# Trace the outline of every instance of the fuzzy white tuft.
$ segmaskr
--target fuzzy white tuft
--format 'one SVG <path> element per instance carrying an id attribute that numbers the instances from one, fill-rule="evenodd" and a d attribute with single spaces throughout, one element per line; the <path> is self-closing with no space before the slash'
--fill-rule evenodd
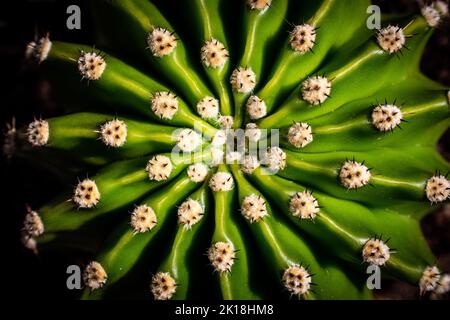
<path id="1" fill-rule="evenodd" d="M 439 25 L 441 19 L 441 15 L 438 10 L 437 10 L 432 6 L 425 6 L 421 8 L 421 13 L 422 15 L 425 19 L 427 23 L 430 27 L 435 27 Z"/>
<path id="2" fill-rule="evenodd" d="M 187 229 L 191 229 L 193 225 L 200 221 L 204 214 L 204 210 L 202 206 L 198 201 L 192 199 L 188 199 L 179 206 L 177 214 L 178 214 L 178 222 L 182 225 Z"/>
<path id="3" fill-rule="evenodd" d="M 203 182 L 206 178 L 208 174 L 208 168 L 206 164 L 200 162 L 190 165 L 187 170 L 187 174 L 191 181 L 195 182 L 196 183 Z"/>
<path id="4" fill-rule="evenodd" d="M 283 274 L 282 281 L 285 287 L 292 295 L 296 295 L 300 298 L 302 295 L 306 295 L 309 291 L 311 287 L 311 277 L 307 270 L 303 267 L 299 265 L 292 265 L 285 270 Z"/>
<path id="5" fill-rule="evenodd" d="M 252 223 L 257 222 L 263 219 L 268 213 L 265 200 L 261 196 L 254 194 L 245 197 L 242 202 L 241 207 L 241 212 L 245 218 L 249 220 Z"/>
<path id="6" fill-rule="evenodd" d="M 433 2 L 429 5 L 423 6 L 421 9 L 421 13 L 427 22 L 427 24 L 431 27 L 437 27 L 441 22 L 443 17 L 448 14 L 448 6 L 446 2 L 442 1 L 437 1 Z"/>
<path id="7" fill-rule="evenodd" d="M 438 12 L 443 16 L 448 14 L 448 4 L 444 1 L 440 0 L 433 2 L 433 5 Z"/>
<path id="8" fill-rule="evenodd" d="M 171 173 L 173 168 L 171 160 L 167 156 L 161 155 L 155 155 L 149 160 L 147 165 L 146 170 L 150 179 L 151 180 L 160 181 L 168 179 Z"/>
<path id="9" fill-rule="evenodd" d="M 379 45 L 382 49 L 390 54 L 395 53 L 399 51 L 404 47 L 405 41 L 405 36 L 403 32 L 403 29 L 397 26 L 393 26 L 389 25 L 389 26 L 380 30 L 377 35 L 377 40 Z"/>
<path id="10" fill-rule="evenodd" d="M 220 116 L 218 120 L 218 123 L 221 129 L 230 129 L 233 127 L 234 123 L 234 118 L 231 116 Z"/>
<path id="11" fill-rule="evenodd" d="M 262 133 L 261 131 L 255 123 L 247 123 L 245 129 L 245 136 L 250 140 L 248 141 L 256 142 L 260 140 Z"/>
<path id="12" fill-rule="evenodd" d="M 176 291 L 177 286 L 176 282 L 172 276 L 167 272 L 157 272 L 152 278 L 150 287 L 155 300 L 168 300 L 172 298 Z"/>
<path id="13" fill-rule="evenodd" d="M 239 67 L 233 71 L 230 78 L 230 82 L 232 86 L 233 91 L 240 93 L 247 93 L 251 92 L 254 88 L 256 84 L 256 76 L 252 69 L 248 67 Z"/>
<path id="14" fill-rule="evenodd" d="M 37 237 L 43 234 L 44 232 L 44 225 L 41 218 L 37 212 L 30 209 L 28 209 L 23 222 L 23 231 L 28 235 L 31 237 Z"/>
<path id="15" fill-rule="evenodd" d="M 155 115 L 162 119 L 171 120 L 174 116 L 178 110 L 178 100 L 176 95 L 170 92 L 166 92 L 156 92 L 153 96 L 151 100 L 151 108 Z"/>
<path id="16" fill-rule="evenodd" d="M 304 147 L 313 141 L 313 137 L 312 130 L 310 125 L 306 123 L 300 123 L 296 122 L 289 128 L 287 136 L 288 138 L 289 143 L 296 147 L 297 148 L 302 148 Z"/>
<path id="17" fill-rule="evenodd" d="M 302 85 L 302 89 L 301 91 L 303 99 L 312 105 L 317 105 L 322 103 L 330 96 L 331 88 L 331 83 L 326 77 L 318 76 L 313 76 L 303 81 Z"/>
<path id="18" fill-rule="evenodd" d="M 419 281 L 419 285 L 421 294 L 422 294 L 426 292 L 435 290 L 438 286 L 439 282 L 441 276 L 440 271 L 436 266 L 429 266 L 425 268 Z"/>
<path id="19" fill-rule="evenodd" d="M 282 170 L 286 167 L 286 153 L 279 147 L 269 147 L 266 152 L 265 155 L 264 159 L 264 163 L 271 171 L 275 171 Z"/>
<path id="20" fill-rule="evenodd" d="M 390 249 L 381 239 L 377 239 L 373 238 L 368 240 L 365 244 L 362 251 L 362 255 L 364 262 L 374 265 L 381 266 L 385 264 L 389 260 L 390 256 Z"/>
<path id="21" fill-rule="evenodd" d="M 127 127 L 124 121 L 119 120 L 117 119 L 113 119 L 115 120 L 109 121 L 102 125 L 100 129 L 101 139 L 107 146 L 116 147 L 120 147 L 124 145 L 126 141 L 127 135 Z"/>
<path id="22" fill-rule="evenodd" d="M 264 10 L 270 7 L 272 0 L 247 0 L 247 3 L 251 10 Z"/>
<path id="23" fill-rule="evenodd" d="M 177 39 L 172 31 L 171 33 L 166 29 L 157 27 L 151 32 L 149 34 L 147 39 L 148 45 L 153 55 L 157 57 L 161 57 L 166 56 L 172 53 L 175 48 L 177 44 Z"/>
<path id="24" fill-rule="evenodd" d="M 267 108 L 265 103 L 264 100 L 263 100 L 258 97 L 254 95 L 250 96 L 246 104 L 247 111 L 249 115 L 252 120 L 259 119 L 267 115 Z"/>
<path id="25" fill-rule="evenodd" d="M 73 200 L 78 206 L 80 208 L 90 208 L 96 206 L 100 200 L 100 193 L 96 184 L 94 180 L 86 179 L 80 182 L 79 182 L 74 191 Z"/>
<path id="26" fill-rule="evenodd" d="M 27 232 L 23 230 L 21 233 L 21 239 L 20 237 L 21 242 L 25 248 L 32 251 L 36 254 L 37 254 L 37 243 L 35 238 L 34 238 Z"/>
<path id="27" fill-rule="evenodd" d="M 209 181 L 209 185 L 213 192 L 227 192 L 233 189 L 234 185 L 234 182 L 233 177 L 230 173 L 226 172 L 218 172 L 214 174 L 213 174 Z"/>
<path id="28" fill-rule="evenodd" d="M 80 56 L 77 63 L 78 65 L 78 69 L 83 78 L 90 80 L 99 80 L 105 70 L 107 64 L 104 59 L 101 55 L 95 52 L 89 52 L 81 51 Z"/>
<path id="29" fill-rule="evenodd" d="M 86 286 L 92 290 L 98 289 L 102 287 L 106 283 L 107 279 L 107 275 L 104 269 L 100 263 L 95 261 L 91 261 L 86 267 L 83 273 L 83 279 Z"/>
<path id="30" fill-rule="evenodd" d="M 222 242 L 217 242 L 209 248 L 207 253 L 209 261 L 216 271 L 222 273 L 226 272 L 230 272 L 235 259 L 235 251 L 234 247 L 232 243 Z"/>
<path id="31" fill-rule="evenodd" d="M 434 293 L 439 295 L 443 295 L 449 292 L 450 292 L 450 276 L 449 274 L 445 274 L 441 276 L 437 287 L 435 288 Z"/>
<path id="32" fill-rule="evenodd" d="M 156 226 L 157 222 L 157 218 L 155 213 L 153 209 L 145 204 L 136 207 L 133 211 L 131 215 L 131 225 L 135 233 L 143 233 L 152 230 Z"/>
<path id="33" fill-rule="evenodd" d="M 40 63 L 47 59 L 49 53 L 52 47 L 52 41 L 51 43 L 48 33 L 46 36 L 41 38 L 37 41 L 33 41 L 29 43 L 28 44 L 26 49 L 25 56 L 28 59 L 30 59 L 38 63 Z"/>
<path id="34" fill-rule="evenodd" d="M 201 49 L 201 60 L 203 64 L 207 67 L 217 68 L 223 66 L 226 62 L 229 56 L 229 54 L 225 47 L 223 43 L 213 38 L 206 41 Z"/>
<path id="35" fill-rule="evenodd" d="M 403 115 L 401 111 L 397 106 L 393 105 L 379 105 L 374 108 L 372 112 L 372 123 L 377 130 L 382 131 L 387 131 L 392 130 L 399 125 L 403 118 Z"/>
<path id="36" fill-rule="evenodd" d="M 298 192 L 291 197 L 289 205 L 289 210 L 293 216 L 297 217 L 301 219 L 314 219 L 319 212 L 319 206 L 318 202 L 316 198 L 312 196 L 311 192 L 307 191 Z"/>
<path id="37" fill-rule="evenodd" d="M 357 162 L 353 160 L 349 161 L 348 159 L 343 165 L 340 170 L 339 177 L 341 182 L 343 186 L 349 189 L 359 188 L 364 186 L 368 184 L 371 178 L 371 174 L 368 168 L 362 163 Z"/>
<path id="38" fill-rule="evenodd" d="M 29 124 L 27 128 L 27 139 L 29 143 L 33 146 L 43 146 L 47 144 L 48 143 L 49 135 L 49 124 L 47 121 L 43 120 L 35 120 Z"/>
<path id="39" fill-rule="evenodd" d="M 260 162 L 258 161 L 257 157 L 252 155 L 249 155 L 244 157 L 243 162 L 240 169 L 243 173 L 247 174 L 251 174 L 260 166 Z"/>
<path id="40" fill-rule="evenodd" d="M 306 52 L 311 51 L 315 43 L 316 37 L 316 32 L 315 28 L 311 25 L 307 24 L 297 25 L 290 34 L 290 44 L 292 49 L 301 54 L 305 54 Z"/>
<path id="41" fill-rule="evenodd" d="M 426 186 L 426 195 L 429 200 L 433 203 L 443 202 L 450 197 L 450 181 L 443 175 L 436 175 L 428 179 Z"/>
<path id="42" fill-rule="evenodd" d="M 177 138 L 177 145 L 180 149 L 181 151 L 186 152 L 192 152 L 194 151 L 201 145 L 202 141 L 201 135 L 191 129 L 183 129 L 178 133 Z"/>
<path id="43" fill-rule="evenodd" d="M 218 117 L 219 111 L 219 101 L 216 99 L 212 97 L 208 96 L 206 96 L 198 102 L 196 107 L 197 109 L 198 114 L 200 115 L 202 119 L 214 119 Z"/>

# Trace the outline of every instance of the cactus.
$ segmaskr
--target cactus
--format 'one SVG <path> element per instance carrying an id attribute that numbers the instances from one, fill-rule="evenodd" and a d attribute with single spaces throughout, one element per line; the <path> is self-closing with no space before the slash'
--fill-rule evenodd
<path id="1" fill-rule="evenodd" d="M 440 295 L 448 291 L 448 276 L 442 273 L 421 232 L 419 222 L 430 210 L 440 206 L 450 197 L 449 166 L 435 150 L 436 141 L 449 126 L 449 89 L 423 76 L 418 64 L 428 38 L 448 12 L 442 0 L 422 8 L 421 13 L 402 16 L 382 16 L 380 30 L 366 28 L 368 0 L 356 0 L 349 7 L 345 1 L 229 0 L 192 0 L 182 8 L 187 11 L 182 20 L 156 0 L 104 1 L 93 2 L 92 12 L 102 12 L 98 25 L 108 45 L 102 51 L 89 46 L 55 41 L 48 35 L 28 45 L 26 55 L 54 80 L 60 94 L 68 99 L 77 95 L 90 109 L 48 119 L 36 119 L 17 136 L 32 146 L 31 160 L 36 149 L 78 160 L 87 167 L 73 187 L 40 208 L 27 208 L 22 235 L 25 246 L 36 251 L 76 247 L 92 258 L 84 264 L 84 299 L 147 297 L 159 300 L 199 298 L 236 299 L 294 298 L 303 299 L 367 299 L 373 296 L 366 286 L 367 265 L 381 267 L 381 274 L 417 285 L 420 295 Z M 244 128 L 246 153 L 225 149 L 233 129 Z M 274 134 L 264 137 L 262 129 L 279 129 L 279 147 Z M 266 146 L 263 153 L 254 156 L 251 145 Z M 88 228 L 99 228 L 99 232 L 85 234 Z M 176 162 L 173 151 L 180 155 Z"/>

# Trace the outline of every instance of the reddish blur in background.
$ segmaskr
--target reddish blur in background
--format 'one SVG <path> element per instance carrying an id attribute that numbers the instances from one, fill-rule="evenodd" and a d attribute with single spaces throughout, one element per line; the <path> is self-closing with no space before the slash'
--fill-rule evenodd
<path id="1" fill-rule="evenodd" d="M 26 43 L 33 39 L 36 33 L 42 34 L 50 30 L 52 38 L 94 45 L 91 17 L 85 1 L 28 0 L 30 1 L 0 1 L 0 58 L 2 83 L 0 87 L 1 97 L 0 119 L 3 126 L 15 116 L 18 127 L 30 122 L 34 116 L 50 117 L 58 114 L 58 109 L 52 97 L 52 88 L 36 71 L 23 68 L 23 55 Z M 12 280 L 9 295 L 13 298 L 29 299 L 42 297 L 49 298 L 76 298 L 77 293 L 66 289 L 66 267 L 75 262 L 68 254 L 62 253 L 44 254 L 37 257 L 23 248 L 18 238 L 26 203 L 36 207 L 46 202 L 62 186 L 58 179 L 44 171 L 25 162 L 13 158 L 9 160 L 1 157 L 1 165 L 3 188 L 2 215 L 7 221 L 2 223 L 5 232 L 7 253 L 3 257 L 3 264 L 7 269 L 5 274 L 7 279 Z M 450 86 L 449 39 L 449 22 L 445 21 L 443 25 L 436 30 L 427 47 L 422 62 L 422 71 L 433 79 Z M 450 206 L 434 212 L 425 218 L 422 223 L 423 230 L 433 251 L 446 272 L 450 272 Z M 374 291 L 378 299 L 418 299 L 418 289 L 402 282 L 386 280 L 382 283 L 383 289 Z M 418 6 L 417 1 L 408 0 L 378 0 L 373 2 L 379 5 L 383 12 L 395 12 L 400 13 L 417 11 Z M 66 7 L 72 4 L 80 5 L 82 13 L 82 29 L 70 31 L 66 27 Z M 448 129 L 438 144 L 439 151 L 450 161 L 450 134 Z"/>

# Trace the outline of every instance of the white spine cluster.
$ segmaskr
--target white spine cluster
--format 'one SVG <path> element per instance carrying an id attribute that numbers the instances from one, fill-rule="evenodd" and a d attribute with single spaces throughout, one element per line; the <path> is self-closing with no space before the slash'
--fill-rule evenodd
<path id="1" fill-rule="evenodd" d="M 269 147 L 266 152 L 265 157 L 265 163 L 264 163 L 271 171 L 275 171 L 282 170 L 286 167 L 286 153 L 279 147 Z"/>
<path id="2" fill-rule="evenodd" d="M 49 124 L 47 121 L 43 120 L 35 120 L 29 124 L 27 128 L 27 139 L 29 143 L 33 146 L 43 146 L 47 144 L 48 143 L 49 135 Z"/>
<path id="3" fill-rule="evenodd" d="M 301 91 L 303 99 L 312 105 L 318 105 L 322 103 L 330 96 L 331 90 L 331 83 L 326 77 L 318 76 L 310 77 L 303 81 L 302 85 L 302 89 Z"/>
<path id="4" fill-rule="evenodd" d="M 218 120 L 218 122 L 219 126 L 223 129 L 230 129 L 233 127 L 234 123 L 234 118 L 231 116 L 220 116 Z"/>
<path id="5" fill-rule="evenodd" d="M 147 165 L 146 170 L 150 179 L 151 180 L 160 181 L 168 179 L 172 171 L 172 165 L 171 160 L 167 156 L 161 155 L 155 155 L 149 160 Z"/>
<path id="6" fill-rule="evenodd" d="M 24 247 L 32 251 L 36 254 L 38 253 L 37 248 L 37 243 L 35 239 L 25 231 L 22 231 L 21 233 L 21 237 L 20 239 Z"/>
<path id="7" fill-rule="evenodd" d="M 285 288 L 293 295 L 297 295 L 299 298 L 304 295 L 308 294 L 312 284 L 311 277 L 308 271 L 303 267 L 299 265 L 292 265 L 285 270 L 282 278 L 282 282 Z"/>
<path id="8" fill-rule="evenodd" d="M 230 173 L 226 172 L 218 172 L 214 174 L 213 174 L 209 181 L 209 185 L 213 192 L 226 192 L 231 190 L 234 186 L 234 182 L 233 177 Z"/>
<path id="9" fill-rule="evenodd" d="M 176 95 L 170 92 L 161 91 L 163 92 L 156 92 L 153 96 L 151 100 L 151 108 L 155 115 L 162 119 L 171 120 L 174 116 L 178 110 L 178 100 Z"/>
<path id="10" fill-rule="evenodd" d="M 229 54 L 225 47 L 223 43 L 222 43 L 216 39 L 212 38 L 212 39 L 206 41 L 201 49 L 201 60 L 203 64 L 207 67 L 216 68 L 223 66 L 226 62 L 229 56 Z"/>
<path id="11" fill-rule="evenodd" d="M 429 266 L 425 268 L 419 281 L 419 285 L 421 294 L 425 293 L 426 292 L 435 290 L 438 286 L 441 275 L 439 269 L 435 266 Z"/>
<path id="12" fill-rule="evenodd" d="M 289 210 L 293 216 L 302 219 L 311 219 L 315 218 L 318 213 L 320 208 L 317 199 L 308 191 L 304 191 L 302 192 L 298 192 L 293 195 L 290 200 L 289 206 Z"/>
<path id="13" fill-rule="evenodd" d="M 230 78 L 230 82 L 232 86 L 233 91 L 240 93 L 247 93 L 251 92 L 254 88 L 256 84 L 256 76 L 252 69 L 248 67 L 239 67 L 233 71 Z"/>
<path id="14" fill-rule="evenodd" d="M 161 57 L 166 56 L 172 53 L 175 48 L 177 44 L 177 39 L 174 34 L 166 29 L 159 27 L 150 32 L 147 39 L 148 45 L 153 55 L 157 57 Z"/>
<path id="15" fill-rule="evenodd" d="M 264 10 L 270 7 L 272 0 L 247 0 L 248 6 L 253 10 Z"/>
<path id="16" fill-rule="evenodd" d="M 450 276 L 449 274 L 445 274 L 440 277 L 440 279 L 438 285 L 434 291 L 434 293 L 439 295 L 443 295 L 449 292 L 450 292 Z"/>
<path id="17" fill-rule="evenodd" d="M 252 174 L 260 165 L 260 163 L 255 155 L 249 155 L 244 157 L 243 162 L 240 169 L 243 173 L 248 174 Z"/>
<path id="18" fill-rule="evenodd" d="M 80 56 L 77 62 L 79 71 L 83 78 L 90 80 L 98 80 L 102 75 L 105 70 L 107 64 L 104 59 L 101 55 L 95 52 L 89 52 L 81 51 Z"/>
<path id="19" fill-rule="evenodd" d="M 176 282 L 172 276 L 167 272 L 157 272 L 152 278 L 150 288 L 155 300 L 168 300 L 172 298 L 176 291 L 177 286 Z"/>
<path id="20" fill-rule="evenodd" d="M 249 220 L 252 223 L 257 222 L 264 218 L 268 213 L 265 200 L 261 196 L 254 194 L 245 197 L 242 202 L 241 207 L 241 212 L 245 218 Z"/>
<path id="21" fill-rule="evenodd" d="M 182 225 L 187 229 L 191 229 L 193 225 L 200 221 L 204 214 L 204 210 L 201 204 L 197 201 L 192 199 L 188 199 L 181 204 L 178 209 L 178 222 Z"/>
<path id="22" fill-rule="evenodd" d="M 311 51 L 315 43 L 316 36 L 316 32 L 315 28 L 311 25 L 307 24 L 303 24 L 301 25 L 295 26 L 293 30 L 290 34 L 290 44 L 292 49 L 301 54 L 305 54 L 306 52 Z"/>
<path id="23" fill-rule="evenodd" d="M 47 59 L 47 58 L 52 46 L 52 41 L 51 43 L 48 33 L 46 36 L 41 38 L 37 41 L 33 41 L 29 43 L 28 44 L 26 49 L 25 56 L 27 59 L 31 59 L 35 62 L 40 63 Z"/>
<path id="24" fill-rule="evenodd" d="M 253 95 L 248 98 L 246 105 L 247 109 L 247 112 L 252 120 L 259 119 L 267 115 L 267 108 L 265 102 L 261 99 L 255 95 Z"/>
<path id="25" fill-rule="evenodd" d="M 441 15 L 447 15 L 449 11 L 447 2 L 440 0 L 436 0 L 438 1 L 433 2 L 434 7 L 439 11 Z"/>
<path id="26" fill-rule="evenodd" d="M 211 264 L 217 272 L 222 273 L 226 272 L 230 272 L 235 259 L 235 251 L 234 247 L 232 243 L 222 242 L 217 242 L 210 247 L 207 252 L 208 258 Z"/>
<path id="27" fill-rule="evenodd" d="M 135 233 L 143 233 L 152 230 L 156 226 L 157 222 L 157 218 L 155 213 L 153 209 L 145 204 L 135 207 L 131 215 L 131 225 Z"/>
<path id="28" fill-rule="evenodd" d="M 106 283 L 107 279 L 107 275 L 104 269 L 100 263 L 95 261 L 91 261 L 86 267 L 83 273 L 83 280 L 86 286 L 92 290 L 98 289 L 100 288 Z"/>
<path id="29" fill-rule="evenodd" d="M 442 202 L 446 200 L 450 197 L 450 181 L 443 175 L 436 175 L 430 178 L 429 178 L 426 184 L 426 195 L 429 200 L 434 203 Z"/>
<path id="30" fill-rule="evenodd" d="M 206 178 L 208 174 L 208 168 L 206 164 L 200 162 L 190 165 L 187 170 L 187 174 L 191 181 L 195 182 L 196 183 L 203 182 Z"/>
<path id="31" fill-rule="evenodd" d="M 368 184 L 371 178 L 371 174 L 368 168 L 362 163 L 357 162 L 353 160 L 349 160 L 351 161 L 346 161 L 343 165 L 340 170 L 339 177 L 342 185 L 348 189 L 353 189 L 362 187 Z"/>
<path id="32" fill-rule="evenodd" d="M 219 101 L 216 99 L 212 97 L 208 96 L 206 96 L 198 102 L 196 107 L 197 109 L 198 114 L 200 115 L 202 119 L 215 119 L 218 117 L 219 111 Z"/>
<path id="33" fill-rule="evenodd" d="M 372 112 L 372 123 L 377 130 L 382 131 L 387 131 L 392 130 L 399 125 L 403 118 L 403 115 L 401 111 L 397 106 L 393 105 L 379 105 L 374 108 Z"/>
<path id="34" fill-rule="evenodd" d="M 191 129 L 183 129 L 178 133 L 177 138 L 177 145 L 180 149 L 181 151 L 186 152 L 192 152 L 194 151 L 201 145 L 202 141 L 201 135 Z"/>
<path id="35" fill-rule="evenodd" d="M 124 121 L 117 119 L 104 123 L 100 128 L 101 139 L 107 146 L 116 147 L 120 147 L 124 145 L 126 141 L 127 135 L 127 127 Z"/>
<path id="36" fill-rule="evenodd" d="M 25 216 L 23 223 L 23 231 L 30 237 L 37 237 L 43 234 L 44 232 L 44 225 L 41 218 L 37 212 L 30 209 L 29 209 Z"/>
<path id="37" fill-rule="evenodd" d="M 312 129 L 310 125 L 306 123 L 300 123 L 296 122 L 289 128 L 287 136 L 289 143 L 296 147 L 297 148 L 302 148 L 304 147 L 313 141 L 313 138 Z"/>
<path id="38" fill-rule="evenodd" d="M 427 22 L 427 24 L 431 27 L 437 27 L 440 23 L 443 17 L 448 14 L 448 4 L 443 1 L 435 1 L 429 5 L 423 6 L 421 9 L 421 13 Z"/>
<path id="39" fill-rule="evenodd" d="M 247 123 L 245 129 L 245 136 L 250 140 L 248 141 L 256 142 L 260 140 L 262 133 L 261 131 L 255 123 Z"/>
<path id="40" fill-rule="evenodd" d="M 80 208 L 91 208 L 97 205 L 100 200 L 100 193 L 96 184 L 95 181 L 88 179 L 84 179 L 83 181 L 79 182 L 74 191 L 73 200 L 78 206 Z"/>
<path id="41" fill-rule="evenodd" d="M 403 32 L 403 29 L 397 26 L 393 26 L 389 25 L 389 26 L 380 30 L 377 35 L 377 40 L 379 45 L 382 49 L 390 54 L 395 53 L 399 51 L 404 47 L 405 43 L 405 36 Z"/>
<path id="42" fill-rule="evenodd" d="M 385 264 L 389 260 L 390 256 L 390 250 L 388 246 L 380 239 L 372 238 L 367 241 L 364 246 L 362 252 L 363 261 L 373 265 L 381 266 Z"/>

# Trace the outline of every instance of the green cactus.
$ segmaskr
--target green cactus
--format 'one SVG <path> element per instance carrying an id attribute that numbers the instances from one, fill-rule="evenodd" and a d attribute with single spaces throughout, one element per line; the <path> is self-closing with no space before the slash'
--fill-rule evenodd
<path id="1" fill-rule="evenodd" d="M 29 157 L 39 148 L 53 157 L 74 158 L 89 168 L 75 186 L 51 202 L 26 213 L 23 231 L 24 246 L 37 251 L 55 247 L 61 249 L 74 247 L 89 253 L 93 259 L 85 263 L 83 299 L 125 298 L 184 299 L 213 296 L 218 299 L 261 299 L 293 296 L 300 299 L 365 299 L 373 297 L 366 285 L 367 265 L 379 266 L 384 277 L 393 277 L 419 286 L 421 295 L 448 292 L 449 276 L 442 275 L 420 229 L 419 220 L 450 197 L 450 183 L 445 174 L 450 167 L 435 150 L 436 141 L 450 125 L 448 88 L 426 78 L 419 70 L 419 62 L 428 38 L 448 10 L 441 0 L 421 9 L 421 15 L 382 16 L 380 30 L 366 28 L 368 0 L 342 1 L 230 0 L 193 0 L 183 6 L 184 18 L 179 19 L 160 2 L 144 0 L 112 1 L 93 1 L 92 12 L 102 12 L 97 28 L 106 41 L 108 54 L 88 46 L 54 41 L 47 36 L 27 45 L 27 57 L 39 63 L 41 69 L 53 79 L 62 97 L 78 97 L 85 106 L 78 112 L 46 120 L 36 119 L 19 135 L 34 147 Z M 244 128 L 244 140 L 234 137 L 231 129 Z M 280 129 L 265 138 L 261 129 Z M 230 140 L 245 148 L 229 150 Z M 86 233 L 87 228 L 100 230 L 107 225 L 109 230 Z M 99 240 L 102 248 L 95 252 L 91 250 Z M 104 231 L 108 235 L 106 241 L 99 235 Z"/>

